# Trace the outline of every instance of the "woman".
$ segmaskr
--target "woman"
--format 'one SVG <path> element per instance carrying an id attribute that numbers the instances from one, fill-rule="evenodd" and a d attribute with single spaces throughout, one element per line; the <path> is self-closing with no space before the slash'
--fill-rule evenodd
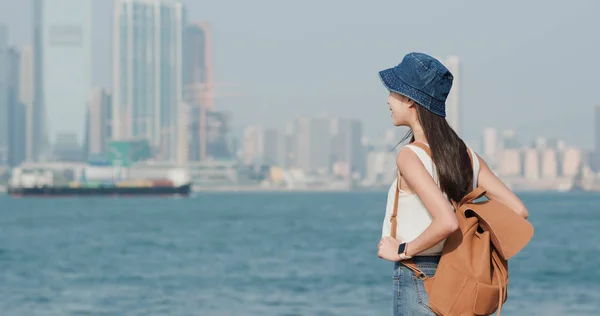
<path id="1" fill-rule="evenodd" d="M 413 272 L 400 263 L 411 258 L 421 270 L 430 277 L 434 275 L 442 250 L 445 239 L 459 227 L 450 201 L 459 201 L 477 185 L 486 187 L 488 199 L 496 199 L 525 218 L 529 215 L 522 201 L 497 178 L 484 161 L 466 146 L 445 120 L 445 102 L 452 85 L 453 77 L 449 70 L 433 57 L 422 53 L 409 53 L 398 66 L 379 72 L 380 78 L 390 92 L 387 101 L 391 111 L 392 121 L 395 126 L 407 126 L 411 130 L 404 139 L 412 135 L 410 144 L 401 148 L 397 157 L 398 177 L 388 192 L 388 201 L 378 253 L 378 257 L 394 262 L 394 315 L 435 315 L 428 307 L 428 299 L 422 280 L 415 277 Z M 392 228 L 390 222 L 397 186 L 399 191 L 397 215 L 396 238 L 390 237 Z"/>

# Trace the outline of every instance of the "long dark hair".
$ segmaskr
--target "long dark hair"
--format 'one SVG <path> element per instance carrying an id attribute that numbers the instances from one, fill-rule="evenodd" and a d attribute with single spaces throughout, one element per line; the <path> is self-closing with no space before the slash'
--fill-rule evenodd
<path id="1" fill-rule="evenodd" d="M 446 119 L 433 113 L 420 105 L 415 104 L 419 119 L 430 148 L 433 162 L 436 167 L 441 189 L 451 200 L 458 202 L 472 189 L 473 177 L 473 169 L 466 145 L 463 141 L 449 125 Z M 410 138 L 412 144 L 415 140 L 411 130 L 403 138 L 400 143 Z"/>

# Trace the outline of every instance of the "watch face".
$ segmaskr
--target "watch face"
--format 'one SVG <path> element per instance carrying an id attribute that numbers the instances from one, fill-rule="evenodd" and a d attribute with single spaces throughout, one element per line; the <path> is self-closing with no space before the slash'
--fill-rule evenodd
<path id="1" fill-rule="evenodd" d="M 404 253 L 405 252 L 406 244 L 407 243 L 404 243 L 400 244 L 398 251 L 398 254 Z"/>

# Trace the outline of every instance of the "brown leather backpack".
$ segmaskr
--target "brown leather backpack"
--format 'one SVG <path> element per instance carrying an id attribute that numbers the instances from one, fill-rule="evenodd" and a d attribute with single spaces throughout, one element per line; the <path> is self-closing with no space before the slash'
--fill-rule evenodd
<path id="1" fill-rule="evenodd" d="M 508 268 L 508 260 L 522 249 L 533 236 L 533 227 L 529 222 L 510 209 L 499 202 L 491 200 L 475 202 L 486 194 L 485 189 L 479 186 L 463 198 L 459 203 L 453 202 L 459 228 L 446 239 L 440 261 L 434 276 L 430 278 L 420 271 L 411 259 L 400 262 L 415 272 L 416 277 L 422 279 L 429 298 L 429 305 L 433 312 L 440 316 L 469 315 L 490 315 L 497 311 L 500 316 L 502 304 L 507 300 Z M 393 213 L 391 217 L 392 237 L 396 236 L 396 220 L 399 189 L 397 185 Z M 418 143 L 413 143 L 424 150 L 431 156 L 429 148 Z"/>

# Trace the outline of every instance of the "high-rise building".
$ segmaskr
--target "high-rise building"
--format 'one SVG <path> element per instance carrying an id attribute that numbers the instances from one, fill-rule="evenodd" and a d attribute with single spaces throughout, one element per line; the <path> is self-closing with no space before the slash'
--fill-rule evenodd
<path id="1" fill-rule="evenodd" d="M 524 157 L 522 153 L 519 149 L 506 149 L 500 152 L 500 156 L 498 170 L 499 175 L 505 177 L 519 177 L 524 174 L 525 164 Z"/>
<path id="2" fill-rule="evenodd" d="M 492 128 L 486 128 L 483 132 L 483 136 L 482 145 L 484 158 L 487 162 L 493 168 L 497 164 L 498 160 L 498 146 L 499 142 L 497 129 Z"/>
<path id="3" fill-rule="evenodd" d="M 243 138 L 243 143 L 242 162 L 247 165 L 267 165 L 271 166 L 275 165 L 281 167 L 285 167 L 285 149 L 284 142 L 285 138 L 283 133 L 276 129 L 272 128 L 264 128 L 263 126 L 253 125 L 245 128 Z"/>
<path id="4" fill-rule="evenodd" d="M 231 115 L 224 111 L 207 111 L 207 157 L 213 159 L 228 160 L 233 158 L 232 154 L 233 150 L 230 140 L 231 120 Z"/>
<path id="5" fill-rule="evenodd" d="M 294 147 L 291 151 L 294 156 L 294 163 L 293 167 L 303 169 L 306 171 L 312 170 L 311 161 L 311 119 L 306 117 L 301 117 L 296 119 L 292 122 L 293 138 Z M 329 134 L 327 134 L 327 137 L 321 140 L 325 142 L 328 138 Z"/>
<path id="6" fill-rule="evenodd" d="M 53 155 L 57 161 L 68 162 L 80 162 L 84 160 L 84 154 L 80 143 L 78 137 L 75 133 L 59 133 L 53 146 Z"/>
<path id="7" fill-rule="evenodd" d="M 538 150 L 534 148 L 525 148 L 524 151 L 524 170 L 523 174 L 526 179 L 531 180 L 536 180 L 540 178 L 541 174 L 541 163 L 540 154 Z"/>
<path id="8" fill-rule="evenodd" d="M 199 143 L 200 127 L 199 121 L 200 115 L 200 107 L 192 107 L 190 110 L 188 129 L 188 156 L 190 161 L 199 161 L 205 159 L 228 160 L 233 158 L 233 151 L 230 139 L 230 117 L 229 113 L 223 111 L 211 110 L 206 110 L 206 125 L 205 129 L 206 139 L 206 155 L 201 159 Z"/>
<path id="9" fill-rule="evenodd" d="M 396 153 L 392 151 L 371 151 L 366 156 L 367 163 L 365 179 L 370 185 L 379 185 L 388 186 L 392 184 L 397 175 Z"/>
<path id="10" fill-rule="evenodd" d="M 561 169 L 561 176 L 571 177 L 576 176 L 579 171 L 582 161 L 582 154 L 580 149 L 572 148 L 568 148 L 564 150 Z"/>
<path id="11" fill-rule="evenodd" d="M 8 50 L 8 78 L 7 83 L 8 109 L 8 166 L 15 167 L 19 165 L 26 159 L 26 108 L 20 101 L 20 68 L 20 52 L 12 48 Z"/>
<path id="12" fill-rule="evenodd" d="M 295 146 L 293 151 L 294 155 L 294 166 L 302 169 L 310 173 L 329 173 L 331 166 L 331 152 L 332 148 L 331 129 L 331 120 L 323 118 L 312 118 L 302 117 L 294 120 Z"/>
<path id="13" fill-rule="evenodd" d="M 26 46 L 21 49 L 20 55 L 19 78 L 19 98 L 20 102 L 25 108 L 25 156 L 25 160 L 30 161 L 34 161 L 35 146 L 34 135 L 36 128 L 34 125 L 34 119 L 37 114 L 34 110 L 34 61 L 33 50 L 31 46 Z"/>
<path id="14" fill-rule="evenodd" d="M 51 142 L 56 142 L 58 134 L 76 136 L 78 140 L 82 140 L 85 134 L 85 128 L 86 106 L 91 85 L 91 76 L 92 40 L 91 27 L 92 13 L 91 0 L 34 0 L 34 60 L 35 67 L 34 92 L 34 117 L 33 148 L 39 149 L 45 147 L 41 144 L 44 133 L 48 134 Z M 40 153 L 33 154 L 39 158 Z M 39 130 L 40 126 L 46 130 Z"/>
<path id="15" fill-rule="evenodd" d="M 342 162 L 347 163 L 351 172 L 356 172 L 363 176 L 365 175 L 366 170 L 366 166 L 364 150 L 361 141 L 363 135 L 361 122 L 355 120 L 341 119 L 332 119 L 331 124 L 332 141 L 331 156 L 332 162 Z"/>
<path id="16" fill-rule="evenodd" d="M 184 86 L 186 101 L 191 104 L 201 105 L 209 109 L 214 108 L 213 89 L 214 87 L 212 67 L 212 35 L 208 23 L 193 23 L 185 28 L 185 40 L 183 53 L 185 66 L 183 71 L 184 75 Z"/>
<path id="17" fill-rule="evenodd" d="M 516 149 L 521 147 L 521 145 L 518 140 L 516 132 L 513 130 L 504 130 L 502 134 L 502 138 L 500 143 L 500 147 L 503 149 Z"/>
<path id="18" fill-rule="evenodd" d="M 264 141 L 263 159 L 262 162 L 267 165 L 274 166 L 285 167 L 285 135 L 281 131 L 274 128 L 268 128 L 264 130 L 263 142 Z"/>
<path id="19" fill-rule="evenodd" d="M 592 157 L 592 161 L 591 166 L 594 171 L 600 171 L 600 104 L 594 108 L 594 150 Z"/>
<path id="20" fill-rule="evenodd" d="M 460 67 L 459 58 L 455 56 L 451 56 L 442 61 L 447 68 L 448 68 L 453 75 L 453 82 L 451 90 L 447 98 L 446 103 L 446 118 L 449 124 L 455 131 L 460 137 L 461 133 L 461 125 L 460 127 L 461 119 L 460 94 L 461 88 L 460 75 Z"/>
<path id="21" fill-rule="evenodd" d="M 44 26 L 43 15 L 44 0 L 33 0 L 33 36 L 33 49 L 32 53 L 33 59 L 33 69 L 32 73 L 33 77 L 33 102 L 31 112 L 31 125 L 30 136 L 31 140 L 30 149 L 30 160 L 35 161 L 46 160 L 50 158 L 51 148 L 48 134 L 46 110 L 44 104 L 45 100 L 44 85 L 44 62 L 43 54 L 44 48 Z"/>
<path id="22" fill-rule="evenodd" d="M 99 88 L 94 88 L 91 92 L 88 104 L 88 118 L 86 144 L 86 154 L 89 155 L 101 154 L 105 153 L 108 147 L 108 144 L 112 137 L 112 128 L 111 124 L 112 112 L 112 107 L 111 96 L 105 89 Z"/>
<path id="23" fill-rule="evenodd" d="M 252 125 L 245 128 L 243 135 L 243 146 L 242 161 L 245 165 L 249 165 L 260 164 L 262 161 L 264 153 L 264 127 L 256 125 Z"/>
<path id="24" fill-rule="evenodd" d="M 208 23 L 195 23 L 186 27 L 185 31 L 184 52 L 184 86 L 185 100 L 192 108 L 197 109 L 196 114 L 190 120 L 198 122 L 198 128 L 194 131 L 190 131 L 191 151 L 198 152 L 198 160 L 203 160 L 207 158 L 207 112 L 214 108 L 214 96 L 211 51 L 212 51 L 212 35 Z"/>
<path id="25" fill-rule="evenodd" d="M 8 165 L 9 155 L 9 109 L 10 107 L 8 95 L 9 76 L 10 72 L 9 59 L 8 34 L 8 28 L 4 25 L 0 25 L 0 167 Z"/>
<path id="26" fill-rule="evenodd" d="M 545 148 L 540 150 L 540 169 L 542 178 L 550 179 L 554 179 L 558 177 L 560 172 L 560 168 L 559 157 L 556 149 L 552 148 Z"/>
<path id="27" fill-rule="evenodd" d="M 117 0 L 114 13 L 113 78 L 113 138 L 118 140 L 147 139 L 157 151 L 157 159 L 179 163 L 187 160 L 188 155 L 186 138 L 188 122 L 185 115 L 189 112 L 183 98 L 183 40 L 185 20 L 185 12 L 182 2 L 175 0 Z"/>
<path id="28" fill-rule="evenodd" d="M 283 139 L 284 143 L 283 145 L 284 159 L 282 167 L 286 168 L 295 167 L 297 158 L 295 154 L 296 149 L 297 145 L 297 140 L 298 140 L 295 129 L 295 121 L 287 121 L 285 125 L 283 133 Z"/>

